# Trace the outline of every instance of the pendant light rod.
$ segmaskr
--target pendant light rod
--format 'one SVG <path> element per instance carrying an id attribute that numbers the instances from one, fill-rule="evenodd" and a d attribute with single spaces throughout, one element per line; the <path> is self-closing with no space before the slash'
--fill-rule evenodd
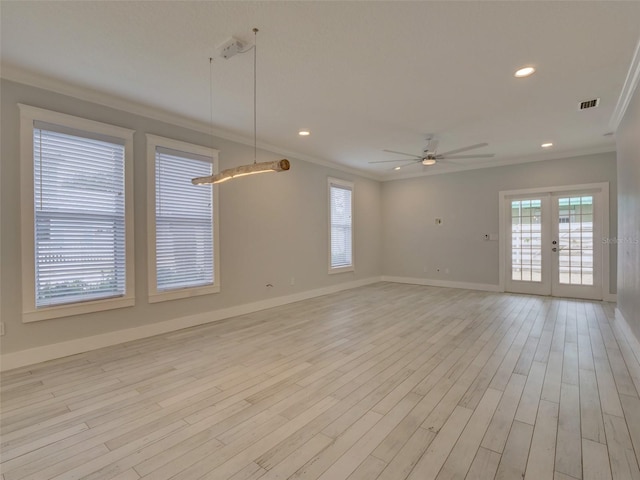
<path id="1" fill-rule="evenodd" d="M 214 134 L 213 109 L 214 111 L 213 98 L 213 57 L 210 57 L 209 60 L 209 91 L 210 117 L 210 121 L 211 137 L 213 141 Z M 213 149 L 213 144 L 212 147 Z"/>
<path id="2" fill-rule="evenodd" d="M 239 166 L 223 170 L 222 172 L 209 176 L 194 178 L 190 181 L 195 185 L 208 185 L 221 183 L 239 177 L 260 173 L 288 171 L 290 168 L 290 162 L 286 159 L 257 163 L 257 38 L 258 28 L 253 28 L 254 38 L 254 44 L 252 48 L 254 52 L 253 61 L 253 134 L 254 160 L 253 164 Z M 212 139 L 213 137 L 213 107 L 212 66 L 213 58 L 210 58 L 210 93 L 211 115 Z M 237 50 L 230 54 L 223 55 L 226 60 L 237 53 L 247 53 L 249 49 L 243 51 Z"/>
<path id="3" fill-rule="evenodd" d="M 253 117 L 254 125 L 254 164 L 258 163 L 257 162 L 257 38 L 258 28 L 253 27 L 254 37 L 254 45 L 253 49 L 254 57 L 254 83 L 253 87 L 254 91 L 254 119 Z"/>

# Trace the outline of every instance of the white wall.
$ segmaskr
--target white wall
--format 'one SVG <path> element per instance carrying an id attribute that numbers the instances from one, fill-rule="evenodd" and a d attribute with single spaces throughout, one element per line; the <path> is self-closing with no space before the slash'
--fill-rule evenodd
<path id="1" fill-rule="evenodd" d="M 212 139 L 208 135 L 29 86 L 3 80 L 1 85 L 2 161 L 1 208 L 2 228 L 0 285 L 2 292 L 2 320 L 6 325 L 6 335 L 0 338 L 0 346 L 3 354 L 139 327 L 139 332 L 150 326 L 178 318 L 202 315 L 237 306 L 315 291 L 336 288 L 357 281 L 376 280 L 381 274 L 381 183 L 314 164 L 290 158 L 292 166 L 290 172 L 249 177 L 220 185 L 220 221 L 221 293 L 154 304 L 147 303 L 146 250 L 146 133 L 153 134 L 220 149 L 220 169 L 242 164 L 253 159 L 252 147 L 219 138 Z M 19 171 L 19 114 L 17 102 L 137 130 L 134 139 L 135 247 L 136 303 L 135 307 L 24 324 L 21 320 L 21 280 L 20 245 L 33 240 L 20 238 Z M 355 181 L 354 218 L 356 272 L 328 275 L 327 176 Z M 266 151 L 258 151 L 258 162 L 283 158 Z M 291 277 L 295 277 L 295 285 L 290 285 Z"/>
<path id="2" fill-rule="evenodd" d="M 383 215 L 383 271 L 386 276 L 433 280 L 435 282 L 458 282 L 483 286 L 499 284 L 499 254 L 497 241 L 483 241 L 483 234 L 497 234 L 499 227 L 499 192 L 507 190 L 602 182 L 610 182 L 610 232 L 616 232 L 616 161 L 614 153 L 603 154 L 468 171 L 387 182 L 383 184 L 382 193 Z M 615 245 L 610 252 L 612 294 L 615 292 L 616 256 Z M 443 218 L 442 226 L 435 226 L 435 217 Z"/>
<path id="3" fill-rule="evenodd" d="M 498 191 L 566 184 L 610 182 L 611 231 L 616 232 L 616 166 L 614 153 L 415 178 L 382 183 L 290 157 L 293 169 L 287 173 L 250 177 L 220 185 L 221 293 L 154 304 L 147 303 L 146 252 L 146 132 L 219 149 L 221 169 L 240 164 L 252 158 L 251 147 L 166 123 L 21 84 L 1 80 L 2 172 L 0 196 L 2 242 L 0 252 L 1 319 L 6 325 L 6 335 L 0 338 L 3 355 L 45 349 L 44 357 L 66 353 L 69 341 L 77 348 L 85 339 L 105 338 L 116 343 L 123 332 L 135 330 L 135 336 L 170 326 L 175 319 L 194 318 L 199 322 L 221 317 L 216 312 L 241 313 L 243 305 L 266 305 L 270 300 L 303 298 L 306 294 L 342 288 L 357 282 L 373 281 L 382 275 L 457 282 L 482 286 L 498 284 L 498 243 L 482 241 L 482 233 L 498 233 Z M 18 102 L 137 130 L 134 140 L 136 307 L 23 324 L 21 320 L 21 280 L 20 245 L 32 239 L 20 239 Z M 355 273 L 327 275 L 327 176 L 355 181 Z M 630 185 L 632 173 L 623 175 L 627 194 L 633 198 L 626 211 L 637 219 L 626 223 L 638 235 L 638 155 L 629 160 L 629 169 L 637 175 Z M 611 286 L 615 288 L 616 260 L 614 247 L 611 253 Z M 282 156 L 259 150 L 259 161 L 278 159 Z M 635 292 L 626 293 L 626 298 L 637 296 L 638 274 L 635 270 Z M 445 223 L 436 229 L 433 218 L 442 217 Z M 101 344 L 90 339 L 88 348 Z M 46 350 L 52 344 L 65 346 Z"/>
<path id="4" fill-rule="evenodd" d="M 618 198 L 618 242 L 619 257 L 618 262 L 618 308 L 631 328 L 637 338 L 640 339 L 640 88 L 636 87 L 635 92 L 627 108 L 624 116 L 616 132 L 617 152 Z"/>

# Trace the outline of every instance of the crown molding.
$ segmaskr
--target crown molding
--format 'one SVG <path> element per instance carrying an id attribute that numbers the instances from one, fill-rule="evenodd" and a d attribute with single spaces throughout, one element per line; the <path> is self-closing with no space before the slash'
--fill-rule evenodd
<path id="1" fill-rule="evenodd" d="M 83 86 L 72 84 L 53 77 L 49 77 L 2 62 L 0 66 L 0 78 L 39 88 L 129 113 L 152 119 L 252 147 L 254 139 L 218 128 L 213 128 L 205 123 L 151 106 Z M 392 181 L 427 176 L 454 173 L 464 171 L 581 156 L 615 151 L 615 145 L 596 147 L 585 149 L 561 152 L 551 152 L 519 158 L 509 158 L 480 163 L 472 166 L 457 165 L 454 169 L 439 171 L 435 169 L 420 172 L 400 174 L 373 173 L 327 160 L 311 156 L 298 152 L 284 149 L 268 143 L 258 142 L 258 148 L 277 154 L 380 182 Z M 614 112 L 614 119 L 619 114 L 618 124 L 624 114 L 640 76 L 640 42 L 639 42 L 624 88 Z"/>
<path id="2" fill-rule="evenodd" d="M 627 76 L 617 103 L 609 123 L 611 130 L 615 132 L 618 128 L 625 114 L 634 93 L 635 92 L 640 81 L 640 40 L 639 40 L 634 53 Z"/>
<path id="3" fill-rule="evenodd" d="M 59 79 L 42 75 L 7 63 L 1 63 L 0 68 L 0 78 L 53 92 L 114 109 L 217 137 L 226 140 L 253 147 L 253 138 L 230 132 L 178 114 L 120 97 L 87 87 L 69 83 Z M 257 147 L 263 150 L 341 171 L 347 173 L 377 181 L 382 181 L 382 176 L 327 160 L 311 156 L 298 152 L 284 149 L 268 143 L 258 142 Z"/>

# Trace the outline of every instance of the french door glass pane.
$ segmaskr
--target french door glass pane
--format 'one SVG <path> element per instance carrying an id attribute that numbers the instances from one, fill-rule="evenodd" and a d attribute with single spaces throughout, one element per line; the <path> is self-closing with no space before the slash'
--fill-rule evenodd
<path id="1" fill-rule="evenodd" d="M 541 251 L 541 217 L 542 207 L 540 198 L 531 200 L 515 200 L 511 201 L 512 255 L 512 280 L 535 282 L 541 282 L 542 278 Z"/>
<path id="2" fill-rule="evenodd" d="M 562 197 L 558 199 L 559 227 L 559 237 L 558 241 L 559 253 L 559 284 L 593 286 L 593 250 L 594 246 L 593 229 L 593 196 L 587 195 L 585 196 Z"/>

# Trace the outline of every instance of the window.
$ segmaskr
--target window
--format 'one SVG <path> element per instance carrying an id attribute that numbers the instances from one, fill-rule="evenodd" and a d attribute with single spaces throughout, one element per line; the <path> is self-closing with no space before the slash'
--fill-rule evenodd
<path id="1" fill-rule="evenodd" d="M 134 305 L 132 215 L 132 145 L 133 131 L 20 104 L 21 120 L 21 143 L 23 279 L 23 321 L 27 322 Z"/>
<path id="2" fill-rule="evenodd" d="M 330 246 L 330 258 L 329 273 L 336 273 L 354 270 L 353 253 L 353 231 L 352 227 L 353 215 L 352 201 L 353 189 L 353 183 L 339 179 L 329 178 L 329 202 L 330 224 L 329 240 Z"/>
<path id="3" fill-rule="evenodd" d="M 219 292 L 217 242 L 217 187 L 208 185 L 195 186 L 191 182 L 191 178 L 211 175 L 217 172 L 217 151 L 212 149 L 147 134 L 148 175 L 149 301 L 155 302 Z"/>

